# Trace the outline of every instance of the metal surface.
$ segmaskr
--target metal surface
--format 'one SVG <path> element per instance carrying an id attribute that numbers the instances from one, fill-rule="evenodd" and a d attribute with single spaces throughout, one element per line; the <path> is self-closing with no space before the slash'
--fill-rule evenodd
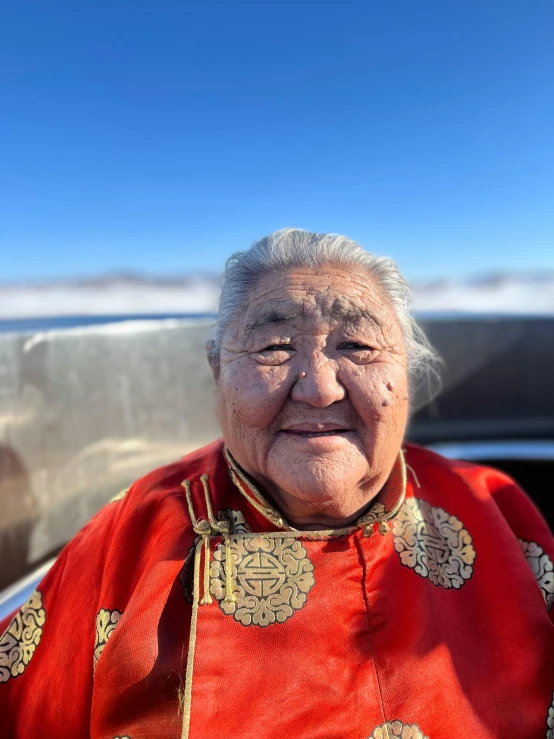
<path id="1" fill-rule="evenodd" d="M 98 327 L 26 335 L 0 334 L 0 589 L 21 576 L 61 547 L 112 496 L 145 472 L 179 457 L 219 436 L 213 405 L 212 381 L 204 350 L 209 321 L 172 321 L 128 322 Z"/>
<path id="2" fill-rule="evenodd" d="M 214 410 L 212 380 L 203 350 L 211 321 L 155 320 L 139 321 L 31 334 L 0 334 L 0 578 L 0 589 L 27 573 L 61 548 L 109 498 L 147 471 L 175 459 L 219 436 Z M 554 319 L 524 319 L 456 320 L 447 319 L 421 322 L 447 362 L 442 396 L 415 414 L 408 437 L 421 442 L 518 438 L 554 439 L 554 393 L 551 376 L 554 359 Z"/>
<path id="3" fill-rule="evenodd" d="M 523 440 L 518 440 L 467 442 L 452 442 L 429 444 L 428 448 L 448 458 L 472 461 L 480 461 L 485 459 L 508 460 L 525 460 L 530 461 L 543 460 L 554 461 L 554 441 L 539 440 L 535 441 Z"/>
<path id="4" fill-rule="evenodd" d="M 421 321 L 431 342 L 438 348 L 445 361 L 444 389 L 437 399 L 415 414 L 409 433 L 413 440 L 425 444 L 440 440 L 453 440 L 545 438 L 554 439 L 554 389 L 552 381 L 552 369 L 554 365 L 554 318 L 474 318 L 430 320 Z"/>

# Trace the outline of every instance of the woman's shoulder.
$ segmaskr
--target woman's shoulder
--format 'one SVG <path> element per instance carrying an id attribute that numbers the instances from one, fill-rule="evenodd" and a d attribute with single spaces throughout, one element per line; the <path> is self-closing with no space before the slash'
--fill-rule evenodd
<path id="1" fill-rule="evenodd" d="M 145 573 L 160 567 L 160 563 L 175 562 L 180 567 L 195 537 L 182 483 L 187 479 L 195 480 L 203 474 L 209 473 L 222 475 L 222 469 L 227 469 L 221 442 L 217 441 L 193 452 L 177 461 L 151 471 L 115 496 L 68 542 L 32 596 L 31 603 L 40 601 L 41 612 L 45 611 L 48 622 L 58 621 L 64 623 L 80 614 L 88 629 L 93 629 L 96 617 L 107 609 L 110 613 L 122 613 L 135 592 Z M 11 617 L 0 623 L 0 634 L 9 625 Z"/>
<path id="2" fill-rule="evenodd" d="M 452 475 L 462 479 L 472 488 L 480 488 L 493 494 L 505 486 L 517 486 L 514 480 L 504 472 L 491 466 L 442 455 L 434 450 L 411 443 L 404 443 L 403 448 L 407 464 L 419 470 L 446 476 Z"/>
<path id="3" fill-rule="evenodd" d="M 54 565 L 39 586 L 47 591 L 56 590 L 60 583 L 64 583 L 64 593 L 72 589 L 72 583 L 85 583 L 92 592 L 111 581 L 120 582 L 118 578 L 111 576 L 117 571 L 125 571 L 125 589 L 136 581 L 142 571 L 164 557 L 180 556 L 184 557 L 195 536 L 182 483 L 188 479 L 195 480 L 208 472 L 222 474 L 221 468 L 228 469 L 223 456 L 223 442 L 217 441 L 190 453 L 176 461 L 150 471 L 113 497 L 71 538 L 60 553 Z"/>
<path id="4" fill-rule="evenodd" d="M 115 495 L 82 528 L 70 543 L 80 538 L 89 539 L 100 535 L 121 526 L 126 519 L 132 519 L 135 526 L 138 519 L 144 516 L 157 516 L 166 508 L 184 509 L 185 497 L 183 486 L 184 480 L 194 480 L 209 472 L 213 477 L 222 467 L 227 468 L 223 455 L 223 442 L 218 440 L 196 450 L 175 461 L 151 470 Z"/>
<path id="5" fill-rule="evenodd" d="M 219 439 L 192 451 L 174 462 L 161 466 L 150 471 L 140 478 L 124 492 L 130 494 L 137 503 L 140 499 L 148 500 L 150 496 L 164 496 L 171 492 L 180 492 L 184 480 L 200 478 L 204 473 L 213 476 L 219 472 L 222 467 L 227 471 L 227 466 L 223 453 L 223 441 Z"/>
<path id="6" fill-rule="evenodd" d="M 534 502 L 515 480 L 501 470 L 489 466 L 443 456 L 436 452 L 414 444 L 403 445 L 408 470 L 412 469 L 419 481 L 424 481 L 428 490 L 440 497 L 464 502 L 483 514 L 492 503 L 513 531 L 522 539 L 537 537 L 546 542 L 552 542 L 552 534 L 541 513 Z"/>

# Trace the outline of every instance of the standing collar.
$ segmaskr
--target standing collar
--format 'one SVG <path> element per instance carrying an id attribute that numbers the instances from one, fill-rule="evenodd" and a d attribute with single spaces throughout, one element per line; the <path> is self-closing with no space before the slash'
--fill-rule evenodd
<path id="1" fill-rule="evenodd" d="M 387 521 L 395 517 L 403 504 L 406 491 L 406 467 L 403 450 L 401 448 L 390 474 L 385 484 L 373 501 L 368 511 L 350 526 L 318 532 L 322 535 L 326 534 L 338 535 L 350 533 L 358 528 L 362 528 L 365 536 L 371 536 L 374 531 L 374 527 L 378 525 L 380 533 L 386 533 L 388 529 Z M 286 531 L 299 531 L 295 527 L 291 526 L 277 509 L 271 505 L 243 469 L 239 465 L 225 445 L 224 455 L 229 467 L 230 476 L 234 484 L 249 503 L 277 528 Z M 313 531 L 306 531 L 307 535 L 317 533 Z"/>

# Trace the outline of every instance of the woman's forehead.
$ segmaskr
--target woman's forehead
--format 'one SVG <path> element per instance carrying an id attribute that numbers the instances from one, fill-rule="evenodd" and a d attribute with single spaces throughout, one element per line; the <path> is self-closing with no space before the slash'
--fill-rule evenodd
<path id="1" fill-rule="evenodd" d="M 247 331 L 262 330 L 284 324 L 291 325 L 300 325 L 318 321 L 323 321 L 330 324 L 357 324 L 364 323 L 380 329 L 385 321 L 385 316 L 369 307 L 351 302 L 341 297 L 331 302 L 315 300 L 311 301 L 298 301 L 292 300 L 270 301 L 248 312 L 243 324 Z"/>
<path id="2" fill-rule="evenodd" d="M 304 292 L 308 294 L 320 294 L 324 291 L 353 295 L 369 295 L 379 291 L 376 279 L 362 267 L 355 265 L 323 265 L 319 267 L 296 267 L 271 271 L 260 277 L 252 287 L 250 293 L 252 299 L 257 295 L 275 294 L 280 292 L 293 295 L 297 292 Z"/>
<path id="3" fill-rule="evenodd" d="M 249 333 L 285 324 L 292 325 L 306 324 L 315 321 L 323 321 L 333 325 L 341 324 L 356 325 L 364 324 L 380 330 L 390 325 L 392 309 L 369 274 L 360 271 L 325 267 L 320 270 L 298 269 L 276 274 L 259 281 L 251 290 L 241 322 L 244 329 Z"/>

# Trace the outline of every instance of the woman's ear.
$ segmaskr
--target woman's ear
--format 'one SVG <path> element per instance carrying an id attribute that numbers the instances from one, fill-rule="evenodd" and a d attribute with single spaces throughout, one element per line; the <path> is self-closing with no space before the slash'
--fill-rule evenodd
<path id="1" fill-rule="evenodd" d="M 206 342 L 206 350 L 208 362 L 210 366 L 214 380 L 217 381 L 219 374 L 220 367 L 219 362 L 219 356 L 215 349 L 215 342 L 212 338 Z"/>

